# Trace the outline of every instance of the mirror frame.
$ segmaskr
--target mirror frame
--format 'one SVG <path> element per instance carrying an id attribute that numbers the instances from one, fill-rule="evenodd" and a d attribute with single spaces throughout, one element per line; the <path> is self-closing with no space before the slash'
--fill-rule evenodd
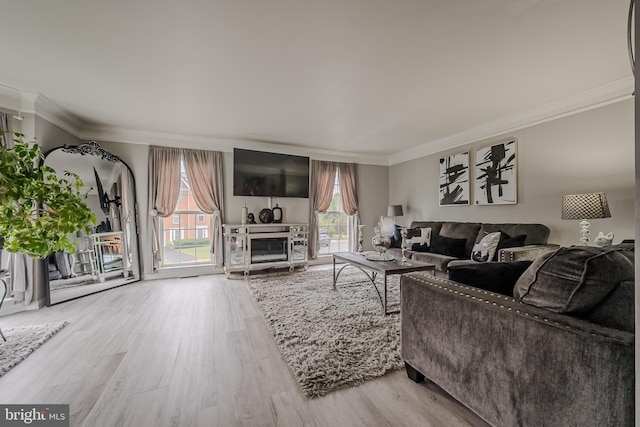
<path id="1" fill-rule="evenodd" d="M 135 248 L 137 252 L 137 266 L 133 266 L 133 271 L 137 272 L 138 278 L 115 286 L 90 292 L 52 303 L 51 298 L 50 282 L 48 266 L 49 258 L 51 254 L 42 261 L 42 266 L 44 273 L 46 300 L 46 306 L 50 306 L 84 297 L 90 295 L 134 283 L 142 280 L 142 262 L 140 240 L 138 206 L 136 192 L 136 187 L 135 176 L 129 165 L 119 157 L 107 151 L 103 148 L 95 141 L 90 141 L 75 145 L 71 145 L 67 144 L 53 148 L 44 153 L 44 157 L 40 161 L 40 167 L 44 165 L 47 157 L 52 153 L 58 150 L 71 154 L 78 154 L 82 156 L 88 155 L 95 156 L 113 163 L 121 163 L 128 169 L 131 180 L 135 226 L 135 230 L 136 241 Z"/>

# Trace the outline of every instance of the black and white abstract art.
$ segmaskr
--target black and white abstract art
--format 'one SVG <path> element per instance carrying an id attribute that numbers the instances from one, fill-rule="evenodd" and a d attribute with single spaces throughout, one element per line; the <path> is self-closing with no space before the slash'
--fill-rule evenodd
<path id="1" fill-rule="evenodd" d="M 517 171 L 516 140 L 512 139 L 505 142 L 477 149 L 475 160 L 476 164 L 475 187 L 475 195 L 476 205 L 488 205 L 511 204 L 517 203 L 517 182 L 516 184 Z"/>
<path id="2" fill-rule="evenodd" d="M 439 206 L 464 205 L 469 205 L 470 198 L 469 195 L 469 151 L 440 158 L 439 193 Z"/>

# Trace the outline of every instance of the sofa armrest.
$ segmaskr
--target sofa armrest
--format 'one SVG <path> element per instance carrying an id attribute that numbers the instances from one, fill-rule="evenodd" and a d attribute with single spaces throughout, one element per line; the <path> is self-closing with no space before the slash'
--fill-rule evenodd
<path id="1" fill-rule="evenodd" d="M 509 297 L 435 277 L 417 273 L 409 273 L 401 276 L 401 356 L 411 368 L 432 381 L 493 425 L 574 425 L 595 426 L 632 424 L 634 410 L 634 334 L 520 303 Z"/>
<path id="2" fill-rule="evenodd" d="M 553 251 L 559 248 L 561 245 L 553 244 L 546 244 L 542 245 L 529 245 L 518 247 L 500 249 L 498 253 L 498 260 L 502 262 L 528 260 L 534 260 L 545 253 Z"/>

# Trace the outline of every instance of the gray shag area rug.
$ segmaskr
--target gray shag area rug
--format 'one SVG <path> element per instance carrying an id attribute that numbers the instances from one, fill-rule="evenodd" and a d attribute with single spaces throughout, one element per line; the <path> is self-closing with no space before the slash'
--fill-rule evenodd
<path id="1" fill-rule="evenodd" d="M 20 326 L 22 327 L 3 329 L 2 331 L 7 340 L 5 343 L 0 337 L 0 377 L 7 373 L 9 370 L 18 364 L 65 326 L 68 322 L 61 321 L 38 325 Z"/>
<path id="2" fill-rule="evenodd" d="M 249 287 L 271 330 L 282 355 L 289 365 L 304 394 L 309 397 L 317 397 L 338 389 L 357 385 L 403 367 L 403 362 L 400 355 L 400 333 L 399 314 L 383 315 L 380 301 L 374 288 L 361 271 L 348 267 L 339 276 L 337 290 L 332 289 L 332 270 L 321 270 L 301 272 L 266 274 L 248 278 Z M 388 277 L 389 309 L 399 304 L 399 276 Z M 376 282 L 382 293 L 382 281 L 380 276 Z"/>

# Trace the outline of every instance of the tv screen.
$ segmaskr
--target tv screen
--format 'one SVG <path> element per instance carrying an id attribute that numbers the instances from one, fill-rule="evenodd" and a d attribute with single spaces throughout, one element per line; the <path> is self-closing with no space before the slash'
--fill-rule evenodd
<path id="1" fill-rule="evenodd" d="M 253 196 L 309 198 L 309 157 L 297 156 L 249 150 L 234 148 L 234 196 Z"/>

